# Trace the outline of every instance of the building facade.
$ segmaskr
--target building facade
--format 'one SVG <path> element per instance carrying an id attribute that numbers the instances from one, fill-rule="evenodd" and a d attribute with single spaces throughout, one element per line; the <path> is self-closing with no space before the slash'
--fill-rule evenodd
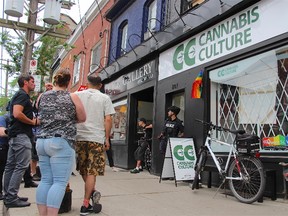
<path id="1" fill-rule="evenodd" d="M 185 127 L 184 136 L 193 138 L 197 150 L 205 140 L 205 129 L 194 121 L 200 119 L 217 124 L 230 129 L 245 129 L 248 133 L 258 135 L 261 139 L 261 159 L 266 170 L 274 170 L 276 174 L 277 193 L 281 194 L 283 187 L 282 168 L 277 164 L 282 161 L 287 162 L 287 93 L 287 69 L 288 25 L 285 21 L 288 1 L 246 0 L 225 0 L 187 1 L 181 0 L 127 1 L 117 0 L 104 15 L 111 25 L 109 43 L 109 52 L 102 58 L 107 60 L 107 65 L 99 69 L 99 74 L 102 78 L 105 85 L 105 92 L 110 95 L 117 113 L 114 118 L 113 129 L 114 133 L 113 142 L 115 165 L 127 169 L 133 168 L 135 164 L 133 153 L 136 147 L 139 136 L 137 132 L 137 119 L 143 117 L 149 120 L 153 125 L 152 158 L 152 173 L 160 176 L 163 160 L 159 150 L 159 142 L 157 138 L 161 131 L 167 116 L 167 108 L 172 105 L 176 105 L 182 108 L 178 116 L 183 122 Z M 191 98 L 191 86 L 201 70 L 203 74 L 203 90 L 200 98 Z M 225 158 L 227 151 L 223 146 L 213 146 L 219 157 Z M 230 134 L 220 133 L 216 137 L 229 142 L 234 138 Z M 281 14 L 281 19 L 276 18 Z M 213 183 L 217 186 L 217 180 Z"/>
<path id="2" fill-rule="evenodd" d="M 72 91 L 77 91 L 81 86 L 85 86 L 87 82 L 87 76 L 94 73 L 96 74 L 104 68 L 108 64 L 107 54 L 109 51 L 110 23 L 103 18 L 103 14 L 110 8 L 114 1 L 110 0 L 104 0 L 93 3 L 79 23 L 69 39 L 68 38 L 67 44 L 69 45 L 69 49 L 64 49 L 59 53 L 58 57 L 53 66 L 54 72 L 60 68 L 69 68 L 71 72 L 72 76 L 72 81 L 69 87 Z"/>

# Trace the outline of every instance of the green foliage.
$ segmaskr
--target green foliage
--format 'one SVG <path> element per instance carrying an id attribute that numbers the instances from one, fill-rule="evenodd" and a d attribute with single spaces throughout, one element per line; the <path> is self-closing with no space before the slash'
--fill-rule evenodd
<path id="1" fill-rule="evenodd" d="M 35 47 L 33 54 L 34 59 L 38 59 L 37 72 L 38 75 L 47 76 L 51 78 L 52 74 L 50 73 L 52 73 L 50 68 L 55 59 L 55 56 L 58 50 L 59 45 L 63 44 L 64 42 L 60 39 L 54 37 L 48 36 L 43 36 L 40 41 L 41 45 L 37 47 Z"/>
<path id="2" fill-rule="evenodd" d="M 36 74 L 44 76 L 49 76 L 50 81 L 52 77 L 52 72 L 50 68 L 56 57 L 57 52 L 61 49 L 69 50 L 75 47 L 67 44 L 64 40 L 46 35 L 41 38 L 39 42 L 35 44 L 33 48 L 32 59 L 38 59 L 37 70 Z M 11 77 L 20 75 L 21 69 L 22 60 L 24 51 L 25 40 L 23 38 L 11 36 L 7 30 L 0 34 L 0 45 L 2 45 L 7 52 L 11 60 L 8 64 L 3 64 L 2 67 L 8 72 L 8 76 Z M 60 23 L 58 27 L 60 28 L 64 24 Z"/>
<path id="3" fill-rule="evenodd" d="M 21 70 L 21 64 L 23 55 L 24 45 L 23 39 L 17 39 L 16 41 L 16 38 L 10 35 L 8 31 L 4 31 L 3 33 L 0 33 L 0 45 L 3 46 L 6 51 L 10 57 L 11 61 L 8 63 L 2 65 L 3 68 L 8 72 L 8 76 L 11 77 L 15 75 L 19 75 Z"/>
<path id="4" fill-rule="evenodd" d="M 40 75 L 44 76 L 49 76 L 49 80 L 51 80 L 52 76 L 51 66 L 57 56 L 57 52 L 61 49 L 69 50 L 75 48 L 63 40 L 55 37 L 47 36 L 48 35 L 41 37 L 40 41 L 34 44 L 32 56 L 33 59 L 37 59 L 38 61 L 36 74 Z M 9 89 L 17 86 L 17 77 L 20 75 L 25 43 L 26 43 L 24 39 L 20 37 L 11 36 L 10 31 L 3 31 L 0 35 L 0 45 L 4 47 L 9 56 L 9 62 L 3 61 L 1 66 L 7 73 L 9 78 Z M 5 111 L 7 103 L 10 100 L 11 96 L 6 97 L 0 96 L 0 114 L 3 114 Z M 65 25 L 61 22 L 55 27 L 61 28 Z"/>
<path id="5" fill-rule="evenodd" d="M 6 113 L 6 108 L 10 99 L 9 97 L 0 97 L 0 115 L 2 115 Z"/>

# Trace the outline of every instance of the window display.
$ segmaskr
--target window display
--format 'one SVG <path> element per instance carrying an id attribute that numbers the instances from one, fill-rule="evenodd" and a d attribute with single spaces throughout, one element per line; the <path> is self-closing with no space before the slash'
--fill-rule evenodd
<path id="1" fill-rule="evenodd" d="M 211 117 L 212 121 L 224 127 L 235 129 L 244 129 L 250 134 L 254 134 L 260 136 L 262 150 L 274 151 L 275 150 L 288 150 L 288 122 L 287 113 L 288 91 L 288 78 L 287 74 L 288 66 L 288 46 L 285 46 L 225 66 L 214 70 L 210 71 L 209 76 L 211 80 Z M 228 141 L 232 140 L 232 135 L 221 134 L 216 134 L 223 140 Z"/>
<path id="2" fill-rule="evenodd" d="M 114 104 L 115 114 L 113 118 L 112 129 L 112 135 L 111 139 L 114 140 L 126 140 L 126 125 L 127 107 L 127 100 L 123 100 L 125 101 L 121 101 Z"/>

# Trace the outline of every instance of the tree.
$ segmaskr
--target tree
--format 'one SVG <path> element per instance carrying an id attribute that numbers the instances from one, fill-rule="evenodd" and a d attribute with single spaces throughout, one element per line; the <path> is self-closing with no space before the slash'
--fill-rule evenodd
<path id="1" fill-rule="evenodd" d="M 40 39 L 40 41 L 41 45 L 34 48 L 33 57 L 33 58 L 38 59 L 38 63 L 37 70 L 36 74 L 39 75 L 45 76 L 49 76 L 49 79 L 53 78 L 52 77 L 52 72 L 50 68 L 55 59 L 55 55 L 62 44 L 64 44 L 63 40 L 53 37 L 49 36 L 45 36 Z"/>
<path id="2" fill-rule="evenodd" d="M 50 67 L 55 57 L 56 52 L 60 46 L 65 44 L 63 40 L 54 37 L 48 36 L 43 36 L 38 43 L 34 46 L 33 51 L 32 58 L 38 60 L 37 70 L 36 75 L 51 76 L 50 71 Z M 22 60 L 24 48 L 25 41 L 21 37 L 17 38 L 13 36 L 9 35 L 9 31 L 6 31 L 1 34 L 0 46 L 1 44 L 7 52 L 11 60 L 12 64 L 8 65 L 6 64 L 2 66 L 8 71 L 9 77 L 20 74 Z"/>
<path id="3" fill-rule="evenodd" d="M 19 38 L 17 39 L 14 37 L 10 35 L 8 31 L 4 31 L 3 33 L 0 33 L 0 45 L 4 47 L 4 48 L 8 54 L 11 60 L 12 64 L 3 64 L 2 67 L 7 70 L 9 78 L 15 75 L 20 75 L 22 56 L 23 56 L 24 44 L 24 43 L 23 39 Z"/>
<path id="4" fill-rule="evenodd" d="M 50 81 L 52 77 L 52 72 L 50 68 L 56 56 L 57 52 L 60 48 L 70 49 L 74 47 L 68 45 L 63 39 L 61 39 L 49 36 L 43 36 L 34 46 L 33 51 L 32 58 L 38 60 L 36 75 L 42 75 L 42 80 L 44 76 L 49 76 Z M 11 35 L 8 30 L 3 32 L 4 33 L 0 33 L 0 45 L 4 47 L 9 56 L 10 61 L 9 64 L 2 64 L 2 68 L 6 70 L 9 78 L 10 78 L 11 82 L 9 82 L 10 86 L 13 87 L 17 84 L 16 79 L 12 78 L 20 75 L 23 54 L 24 52 L 24 46 L 25 40 L 21 37 L 16 37 Z M 7 103 L 11 97 L 9 94 L 7 98 L 0 96 L 0 113 L 1 115 L 1 110 L 5 110 Z"/>

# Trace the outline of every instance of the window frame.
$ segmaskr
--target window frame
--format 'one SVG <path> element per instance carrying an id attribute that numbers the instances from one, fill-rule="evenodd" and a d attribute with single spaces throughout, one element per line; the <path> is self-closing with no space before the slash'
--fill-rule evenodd
<path id="1" fill-rule="evenodd" d="M 157 30 L 157 0 L 149 0 L 145 3 L 144 7 L 143 18 L 143 26 L 144 40 L 151 37 L 152 36 L 150 32 L 156 32 Z M 153 10 L 155 14 L 154 15 L 156 17 L 151 17 L 153 16 Z M 154 23 L 154 27 L 153 28 L 152 23 Z M 156 18 L 152 20 L 151 20 L 152 18 Z M 149 31 L 148 29 L 149 27 Z"/>
<path id="2" fill-rule="evenodd" d="M 78 83 L 80 79 L 81 69 L 81 60 L 82 56 L 81 54 L 77 56 L 74 61 L 73 76 L 72 85 L 74 85 Z"/>
<path id="3" fill-rule="evenodd" d="M 123 55 L 126 54 L 127 50 L 125 49 L 127 49 L 128 37 L 128 20 L 124 20 L 126 21 L 123 21 L 121 25 L 119 26 L 118 37 L 118 44 L 117 55 L 118 57 Z"/>
<path id="4" fill-rule="evenodd" d="M 91 73 L 98 69 L 99 67 L 100 69 L 100 63 L 102 48 L 102 42 L 100 42 L 91 49 L 91 59 L 90 64 L 89 73 Z M 94 58 L 95 56 L 95 50 L 96 52 L 96 58 Z"/>

